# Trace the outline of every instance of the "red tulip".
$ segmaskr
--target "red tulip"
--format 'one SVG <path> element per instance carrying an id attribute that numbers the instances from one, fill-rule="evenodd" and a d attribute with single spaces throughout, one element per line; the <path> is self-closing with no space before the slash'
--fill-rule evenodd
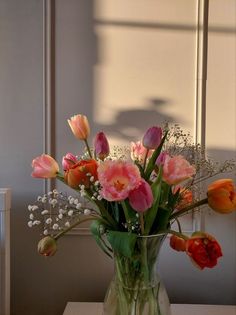
<path id="1" fill-rule="evenodd" d="M 222 256 L 222 253 L 221 248 L 218 242 L 210 235 L 206 233 L 199 232 L 195 232 L 186 242 L 186 252 L 189 256 L 195 265 L 201 269 L 205 268 L 206 267 L 210 268 L 214 267 L 217 263 L 217 259 Z"/>

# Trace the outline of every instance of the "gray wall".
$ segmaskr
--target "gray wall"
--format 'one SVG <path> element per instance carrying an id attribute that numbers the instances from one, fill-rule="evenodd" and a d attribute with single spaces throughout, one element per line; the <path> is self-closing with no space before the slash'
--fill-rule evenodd
<path id="1" fill-rule="evenodd" d="M 38 232 L 30 231 L 27 226 L 27 204 L 33 202 L 36 196 L 43 192 L 43 181 L 31 179 L 31 159 L 43 152 L 43 76 L 42 69 L 43 33 L 42 0 L 0 0 L 0 148 L 0 187 L 11 187 L 13 192 L 11 223 L 11 293 L 12 315 L 61 315 L 67 301 L 102 301 L 113 270 L 112 263 L 99 250 L 90 236 L 67 236 L 59 242 L 60 248 L 56 256 L 51 259 L 45 259 L 37 254 L 36 247 L 39 236 Z M 62 155 L 68 151 L 77 152 L 81 151 L 81 146 L 73 137 L 66 123 L 66 119 L 76 113 L 84 112 L 95 123 L 92 132 L 98 130 L 102 123 L 95 120 L 93 106 L 100 106 L 100 95 L 94 83 L 107 82 L 106 78 L 96 82 L 94 78 L 94 66 L 106 63 L 100 56 L 104 50 L 98 44 L 98 33 L 94 34 L 94 2 L 90 0 L 71 0 L 67 1 L 57 0 L 56 15 L 56 108 L 55 112 L 56 148 L 56 157 L 60 160 Z M 172 302 L 187 303 L 236 304 L 236 225 L 235 214 L 224 217 L 207 212 L 206 219 L 207 232 L 214 234 L 222 246 L 225 255 L 215 270 L 197 271 L 185 256 L 171 251 L 168 245 L 163 248 L 160 265 L 161 275 L 165 282 Z M 210 151 L 217 157 L 223 158 L 235 156 L 234 147 L 214 147 L 214 140 Z M 171 101 L 164 116 L 175 117 L 178 107 L 170 88 Z M 186 93 L 186 106 L 194 104 L 193 92 L 190 88 Z M 139 121 L 144 112 L 133 108 L 131 112 Z M 221 83 L 222 92 L 229 96 L 229 89 L 226 81 Z M 213 105 L 209 109 L 209 126 L 214 124 L 212 113 Z M 212 96 L 215 92 L 212 87 L 217 78 L 209 77 Z M 214 112 L 221 112 L 221 123 L 224 118 L 219 104 L 214 106 Z M 235 98 L 231 98 L 227 102 L 234 110 Z M 214 44 L 210 48 L 211 58 L 215 56 L 215 48 Z M 145 115 L 151 119 L 153 112 L 147 110 Z M 189 125 L 191 130 L 191 119 L 187 115 L 182 121 L 190 121 Z M 110 96 L 105 93 L 102 99 L 105 103 Z M 229 34 L 220 34 L 221 38 L 229 38 Z M 187 2 L 181 1 L 182 7 L 186 9 Z M 119 120 L 115 126 L 119 127 L 124 120 Z M 162 7 L 163 1 L 158 2 L 164 11 L 168 8 Z M 158 96 L 163 96 L 158 85 Z M 96 0 L 96 5 L 106 2 Z M 181 54 L 176 57 L 170 54 L 169 58 L 178 58 Z M 216 1 L 219 6 L 225 1 Z M 230 68 L 230 58 L 226 58 Z M 95 73 L 100 79 L 101 73 Z M 145 104 L 140 104 L 141 108 L 145 108 Z M 221 65 L 220 56 L 217 62 Z M 212 70 L 215 64 L 210 64 Z M 212 135 L 210 129 L 207 135 Z M 209 141 L 215 138 L 213 134 Z M 173 5 L 170 1 L 164 2 Z M 222 64 L 221 70 L 225 71 Z M 210 104 L 214 104 L 212 98 Z M 235 81 L 235 71 L 233 77 Z"/>

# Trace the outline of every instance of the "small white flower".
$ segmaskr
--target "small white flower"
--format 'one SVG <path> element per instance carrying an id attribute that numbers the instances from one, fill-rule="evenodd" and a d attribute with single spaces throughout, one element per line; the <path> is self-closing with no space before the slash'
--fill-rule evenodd
<path id="1" fill-rule="evenodd" d="M 61 208 L 59 210 L 59 214 L 65 214 L 66 212 L 67 211 Z"/>
<path id="2" fill-rule="evenodd" d="M 97 186 L 99 185 L 99 181 L 97 181 L 99 180 L 95 181 L 94 185 Z"/>
<path id="3" fill-rule="evenodd" d="M 72 204 L 74 203 L 74 198 L 70 198 L 69 203 Z"/>
<path id="4" fill-rule="evenodd" d="M 38 206 L 34 205 L 32 207 L 32 211 L 34 211 L 38 209 Z"/>
<path id="5" fill-rule="evenodd" d="M 84 211 L 84 215 L 87 215 L 91 214 L 91 210 L 89 209 L 85 209 Z"/>
<path id="6" fill-rule="evenodd" d="M 36 220 L 34 222 L 33 220 L 33 225 L 39 225 L 41 222 L 42 221 Z"/>
<path id="7" fill-rule="evenodd" d="M 62 219 L 63 218 L 63 214 L 61 212 L 58 216 L 59 219 Z"/>
<path id="8" fill-rule="evenodd" d="M 95 181 L 94 180 L 94 176 L 91 176 L 90 179 L 91 182 Z"/>
<path id="9" fill-rule="evenodd" d="M 53 192 L 54 194 L 58 194 L 58 193 L 57 189 L 54 189 Z"/>
<path id="10" fill-rule="evenodd" d="M 47 223 L 45 224 L 51 224 L 52 222 L 52 218 L 48 218 L 45 222 Z"/>
<path id="11" fill-rule="evenodd" d="M 28 205 L 28 210 L 31 211 L 32 210 L 32 206 L 30 205 Z"/>
<path id="12" fill-rule="evenodd" d="M 77 205 L 79 201 L 77 200 L 79 199 L 74 199 L 74 204 Z"/>
<path id="13" fill-rule="evenodd" d="M 38 196 L 37 199 L 37 201 L 41 202 L 42 201 L 42 197 L 40 196 Z"/>
<path id="14" fill-rule="evenodd" d="M 76 209 L 80 209 L 82 205 L 83 204 L 79 203 L 76 205 Z"/>
<path id="15" fill-rule="evenodd" d="M 83 191 L 80 192 L 81 196 L 81 197 L 85 197 L 86 195 L 87 194 Z"/>
<path id="16" fill-rule="evenodd" d="M 33 226 L 33 222 L 32 221 L 28 221 L 28 226 L 31 228 Z"/>
<path id="17" fill-rule="evenodd" d="M 52 190 L 51 192 L 50 190 L 48 193 L 49 196 L 53 194 Z"/>
<path id="18" fill-rule="evenodd" d="M 40 213 L 43 215 L 45 215 L 49 213 L 49 211 L 45 209 L 46 210 L 44 210 Z"/>
<path id="19" fill-rule="evenodd" d="M 59 225 L 55 223 L 55 225 L 54 223 L 52 228 L 54 229 L 52 230 L 57 230 L 59 227 Z"/>
<path id="20" fill-rule="evenodd" d="M 52 199 L 48 202 L 50 202 L 50 205 L 51 203 L 54 208 L 55 206 L 58 202 L 56 199 Z"/>
<path id="21" fill-rule="evenodd" d="M 32 212 L 29 217 L 31 221 L 32 220 L 34 219 L 34 216 Z"/>
<path id="22" fill-rule="evenodd" d="M 69 210 L 68 212 L 68 216 L 72 216 L 74 212 L 73 210 Z"/>
<path id="23" fill-rule="evenodd" d="M 48 230 L 46 228 L 43 232 L 44 235 L 48 235 Z"/>
<path id="24" fill-rule="evenodd" d="M 89 177 L 90 175 L 91 177 L 91 172 L 90 174 L 89 172 L 85 175 Z"/>
<path id="25" fill-rule="evenodd" d="M 102 196 L 100 195 L 99 194 L 97 198 L 99 201 L 102 200 Z"/>
<path id="26" fill-rule="evenodd" d="M 66 227 L 70 227 L 70 224 L 68 220 L 65 224 Z"/>
<path id="27" fill-rule="evenodd" d="M 44 196 L 41 200 L 42 203 L 46 203 L 47 201 L 47 197 Z"/>
<path id="28" fill-rule="evenodd" d="M 85 186 L 84 185 L 80 185 L 80 189 L 83 190 L 85 189 Z"/>

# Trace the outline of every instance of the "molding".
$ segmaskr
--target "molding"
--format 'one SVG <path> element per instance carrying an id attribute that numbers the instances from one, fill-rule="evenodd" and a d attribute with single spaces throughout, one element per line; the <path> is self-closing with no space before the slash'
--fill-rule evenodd
<path id="1" fill-rule="evenodd" d="M 195 143 L 199 143 L 203 149 L 205 149 L 206 141 L 206 102 L 207 80 L 207 64 L 208 42 L 208 26 L 209 4 L 209 0 L 197 0 L 197 25 L 196 48 L 196 74 L 195 97 L 195 137 Z M 205 230 L 205 216 L 199 209 L 199 213 L 194 215 L 193 226 L 193 230 Z M 201 184 L 199 186 L 200 192 L 202 187 Z M 201 192 L 199 195 L 198 197 L 201 197 Z"/>
<path id="2" fill-rule="evenodd" d="M 0 188 L 0 315 L 10 315 L 10 218 L 11 196 L 11 190 L 7 188 Z"/>
<path id="3" fill-rule="evenodd" d="M 54 156 L 55 150 L 55 87 L 55 0 L 43 0 L 43 151 L 49 155 Z M 53 189 L 55 185 L 55 180 L 44 180 L 44 193 Z"/>

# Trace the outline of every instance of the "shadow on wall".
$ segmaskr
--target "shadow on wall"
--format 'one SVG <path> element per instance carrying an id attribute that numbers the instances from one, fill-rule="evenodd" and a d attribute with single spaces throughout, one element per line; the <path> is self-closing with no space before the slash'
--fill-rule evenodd
<path id="1" fill-rule="evenodd" d="M 154 98 L 149 101 L 147 105 L 143 106 L 145 108 L 143 109 L 138 108 L 134 109 L 129 109 L 117 112 L 113 122 L 109 124 L 96 124 L 97 129 L 100 131 L 104 131 L 107 135 L 119 137 L 121 140 L 132 141 L 138 141 L 137 135 L 143 135 L 147 129 L 152 126 L 162 126 L 164 122 L 174 122 L 174 119 L 172 117 L 162 113 L 163 108 L 171 102 L 167 99 L 158 98 Z"/>

